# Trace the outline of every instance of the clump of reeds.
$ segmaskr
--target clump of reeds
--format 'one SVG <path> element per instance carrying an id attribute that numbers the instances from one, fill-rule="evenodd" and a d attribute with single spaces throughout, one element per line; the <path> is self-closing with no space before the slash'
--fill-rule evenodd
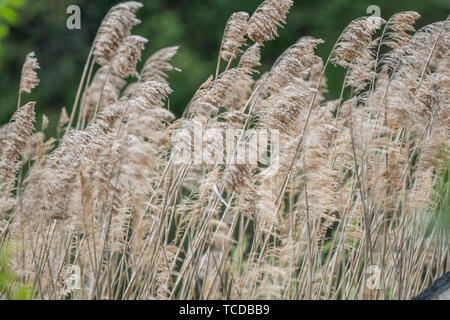
<path id="1" fill-rule="evenodd" d="M 282 25 L 293 2 L 265 0 L 252 16 L 242 11 L 229 17 L 221 43 L 216 75 L 208 78 L 186 104 L 184 116 L 177 120 L 165 105 L 171 91 L 168 72 L 179 70 L 170 63 L 179 47 L 167 47 L 150 56 L 139 73 L 136 68 L 147 40 L 130 32 L 139 21 L 135 14 L 142 4 L 130 1 L 112 7 L 101 24 L 88 58 L 70 116 L 63 107 L 58 125 L 58 144 L 53 148 L 53 140 L 34 128 L 34 101 L 19 107 L 8 124 L 0 129 L 0 245 L 18 244 L 11 261 L 20 283 L 31 283 L 35 299 L 410 299 L 449 269 L 448 227 L 444 222 L 448 214 L 450 95 L 449 57 L 450 23 L 437 22 L 416 31 L 412 25 L 420 16 L 414 12 L 400 12 L 387 21 L 380 39 L 373 36 L 385 22 L 382 18 L 362 17 L 351 22 L 338 39 L 325 63 L 314 52 L 323 41 L 308 36 L 300 38 L 279 57 L 269 72 L 258 77 L 263 43 L 277 37 L 277 28 Z M 332 64 L 347 69 L 339 100 L 328 100 L 325 71 Z M 40 82 L 35 71 L 39 66 L 34 54 L 27 56 L 18 93 L 29 92 Z M 220 161 L 241 155 L 242 150 L 254 150 L 254 161 Z M 179 150 L 195 152 L 192 157 L 176 162 Z M 231 132 L 233 142 L 224 149 L 223 143 Z M 198 146 L 204 147 L 203 158 L 197 158 Z M 11 295 L 7 292 L 0 292 L 0 299 Z M 222 70 L 220 60 L 226 60 L 227 66 Z M 138 79 L 128 84 L 128 76 Z"/>

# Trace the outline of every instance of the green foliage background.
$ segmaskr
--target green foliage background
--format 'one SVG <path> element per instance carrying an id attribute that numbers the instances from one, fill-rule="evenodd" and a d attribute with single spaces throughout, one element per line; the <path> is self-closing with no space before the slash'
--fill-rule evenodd
<path id="1" fill-rule="evenodd" d="M 35 51 L 41 65 L 40 75 L 42 84 L 28 97 L 23 97 L 23 101 L 30 99 L 37 100 L 38 119 L 43 112 L 51 119 L 50 133 L 54 131 L 61 106 L 71 107 L 87 55 L 96 31 L 103 17 L 109 8 L 120 1 L 112 0 L 0 0 L 0 124 L 7 123 L 16 106 L 18 85 L 21 67 L 26 54 L 31 51 Z M 231 13 L 243 10 L 252 13 L 263 0 L 141 0 L 145 5 L 137 14 L 143 23 L 134 29 L 134 33 L 144 36 L 150 40 L 144 53 L 144 59 L 157 50 L 167 46 L 181 45 L 179 54 L 173 63 L 184 71 L 181 73 L 172 73 L 170 83 L 175 92 L 170 99 L 171 109 L 180 114 L 198 86 L 214 71 L 221 38 L 226 21 Z M 263 71 L 267 70 L 281 53 L 301 36 L 310 35 L 323 39 L 327 42 L 318 48 L 319 55 L 326 58 L 339 34 L 352 19 L 366 14 L 367 6 L 378 5 L 381 9 L 381 16 L 387 20 L 396 11 L 415 10 L 423 16 L 418 22 L 417 27 L 446 18 L 450 8 L 450 0 L 404 0 L 400 1 L 350 0 L 296 0 L 288 17 L 286 27 L 280 30 L 278 39 L 266 44 L 263 50 Z M 67 30 L 66 25 L 67 14 L 65 9 L 73 3 L 81 7 L 82 30 Z M 343 76 L 342 70 L 331 68 L 328 73 L 331 99 L 337 96 Z"/>

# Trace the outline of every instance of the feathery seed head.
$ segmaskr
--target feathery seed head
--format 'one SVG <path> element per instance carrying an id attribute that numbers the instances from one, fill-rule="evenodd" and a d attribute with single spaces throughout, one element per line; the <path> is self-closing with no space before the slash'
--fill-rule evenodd
<path id="1" fill-rule="evenodd" d="M 227 169 L 224 174 L 224 182 L 226 188 L 233 191 L 237 191 L 241 188 L 245 187 L 249 183 L 251 170 L 248 165 L 244 164 L 231 164 Z"/>
<path id="2" fill-rule="evenodd" d="M 130 1 L 126 2 L 120 3 L 114 6 L 110 9 L 110 12 L 115 11 L 121 10 L 125 10 L 129 11 L 133 13 L 136 13 L 139 9 L 143 7 L 143 4 L 139 2 L 133 1 Z"/>
<path id="3" fill-rule="evenodd" d="M 147 81 L 149 82 L 140 83 L 135 86 L 134 90 L 131 94 L 130 104 L 132 105 L 140 110 L 146 110 L 154 108 L 163 105 L 163 100 L 167 99 L 168 95 L 172 93 L 172 90 L 167 83 L 163 82 L 153 81 Z"/>
<path id="4" fill-rule="evenodd" d="M 372 42 L 372 36 L 381 25 L 385 23 L 385 20 L 379 17 L 374 17 L 361 17 L 352 21 L 346 28 L 341 35 L 331 55 L 332 55 L 331 62 L 336 65 L 339 65 L 346 68 L 352 63 L 353 63 L 363 49 L 369 46 Z"/>
<path id="5" fill-rule="evenodd" d="M 17 170 L 16 165 L 16 161 L 22 153 L 27 147 L 30 141 L 30 138 L 34 129 L 35 115 L 35 102 L 28 102 L 27 104 L 19 108 L 13 115 L 7 129 L 9 133 L 5 140 L 2 143 L 2 148 L 0 156 L 0 181 L 10 182 L 14 177 Z"/>
<path id="6" fill-rule="evenodd" d="M 411 37 L 411 36 L 407 31 L 414 32 L 416 28 L 412 27 L 416 20 L 420 18 L 420 14 L 414 11 L 407 11 L 394 14 L 389 20 L 386 27 L 390 29 L 386 34 L 386 39 L 383 43 L 393 49 L 397 49 L 402 46 L 406 44 Z"/>
<path id="7" fill-rule="evenodd" d="M 260 47 L 258 44 L 254 44 L 245 51 L 243 55 L 242 55 L 239 63 L 239 67 L 243 68 L 249 71 L 246 72 L 249 73 L 253 73 L 257 72 L 256 69 L 257 67 L 261 66 L 261 61 L 260 63 L 261 57 Z"/>
<path id="8" fill-rule="evenodd" d="M 136 69 L 136 64 L 140 61 L 142 52 L 148 40 L 140 36 L 136 36 L 132 35 L 125 38 L 120 46 L 117 51 L 117 54 L 113 58 L 111 62 L 112 69 L 119 75 L 124 78 L 131 76 L 138 76 Z"/>
<path id="9" fill-rule="evenodd" d="M 103 20 L 99 28 L 94 44 L 93 53 L 96 58 L 96 62 L 102 65 L 108 65 L 116 53 L 123 40 L 130 35 L 132 28 L 141 22 L 136 18 L 135 14 L 138 9 L 142 7 L 141 3 L 133 1 L 118 4 L 110 9 Z"/>
<path id="10" fill-rule="evenodd" d="M 293 0 L 265 0 L 256 10 L 250 18 L 248 28 L 248 35 L 250 39 L 259 44 L 262 45 L 265 41 L 272 40 L 278 37 L 277 28 L 282 26 L 285 22 L 286 17 L 290 8 L 294 2 Z"/>
<path id="11" fill-rule="evenodd" d="M 308 39 L 302 38 L 284 52 L 279 58 L 268 75 L 266 80 L 264 82 L 264 86 L 263 91 L 273 95 L 283 89 L 282 88 L 291 83 L 294 78 L 301 76 L 301 74 L 309 71 L 313 64 L 318 60 L 314 53 L 316 46 L 324 42 L 322 39 Z"/>
<path id="12" fill-rule="evenodd" d="M 126 82 L 123 78 L 118 75 L 108 66 L 102 66 L 95 74 L 93 79 L 81 101 L 82 111 L 82 119 L 89 120 L 93 115 L 99 102 L 98 111 L 103 110 L 106 106 L 110 105 L 118 100 L 121 89 L 125 86 Z"/>
<path id="13" fill-rule="evenodd" d="M 169 47 L 159 50 L 147 59 L 141 71 L 139 79 L 141 82 L 152 81 L 167 82 L 168 76 L 166 72 L 175 70 L 176 71 L 181 71 L 181 70 L 172 66 L 169 61 L 178 53 L 179 46 L 175 46 Z"/>
<path id="14" fill-rule="evenodd" d="M 298 130 L 297 122 L 300 118 L 301 114 L 307 114 L 306 109 L 310 102 L 313 95 L 316 91 L 308 87 L 307 83 L 301 79 L 295 78 L 292 84 L 288 85 L 282 89 L 282 91 L 278 94 L 271 96 L 266 102 L 269 107 L 267 114 L 262 121 L 266 128 L 277 129 L 282 133 L 291 134 L 297 130 Z"/>

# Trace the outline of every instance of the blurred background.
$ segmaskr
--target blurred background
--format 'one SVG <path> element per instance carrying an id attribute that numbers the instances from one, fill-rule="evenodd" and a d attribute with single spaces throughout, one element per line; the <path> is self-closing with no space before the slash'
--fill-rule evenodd
<path id="1" fill-rule="evenodd" d="M 97 29 L 103 17 L 110 7 L 121 1 L 114 0 L 0 0 L 0 125 L 8 122 L 16 107 L 20 73 L 25 56 L 30 50 L 35 52 L 41 66 L 39 73 L 41 84 L 29 95 L 24 95 L 21 101 L 37 100 L 38 126 L 43 112 L 50 118 L 50 132 L 54 131 L 62 105 L 71 108 L 86 59 Z M 170 83 L 175 92 L 170 99 L 171 109 L 179 116 L 199 85 L 214 71 L 223 30 L 229 16 L 235 11 L 247 11 L 250 15 L 263 0 L 140 0 L 145 5 L 137 14 L 142 21 L 132 32 L 150 39 L 143 54 L 143 61 L 157 50 L 167 46 L 180 45 L 179 53 L 172 64 L 181 69 L 182 73 L 174 72 L 170 73 Z M 350 21 L 360 16 L 368 15 L 367 8 L 371 5 L 379 5 L 382 17 L 387 20 L 393 14 L 400 11 L 411 10 L 419 12 L 422 17 L 415 26 L 419 28 L 429 23 L 446 19 L 450 8 L 450 0 L 404 0 L 400 1 L 350 0 L 295 0 L 284 29 L 279 30 L 279 38 L 266 44 L 262 51 L 263 66 L 261 72 L 268 70 L 278 56 L 301 36 L 310 35 L 327 41 L 317 51 L 325 60 L 340 33 Z M 66 28 L 67 8 L 71 3 L 81 7 L 81 30 L 70 30 Z M 343 76 L 343 71 L 337 68 L 329 68 L 327 74 L 330 90 L 330 98 L 337 97 Z"/>

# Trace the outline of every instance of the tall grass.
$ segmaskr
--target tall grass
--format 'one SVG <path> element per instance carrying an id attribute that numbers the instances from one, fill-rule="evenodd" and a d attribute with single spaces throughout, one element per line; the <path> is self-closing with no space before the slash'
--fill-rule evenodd
<path id="1" fill-rule="evenodd" d="M 449 63 L 450 25 L 447 21 L 433 23 L 415 32 L 413 25 L 420 15 L 414 12 L 401 12 L 386 20 L 365 16 L 352 21 L 337 40 L 325 63 L 314 51 L 324 41 L 304 35 L 278 58 L 269 72 L 259 75 L 261 45 L 277 37 L 277 27 L 283 24 L 293 0 L 265 0 L 252 16 L 242 11 L 229 17 L 219 50 L 216 76 L 209 77 L 188 102 L 183 117 L 177 120 L 170 110 L 169 72 L 178 71 L 170 62 L 178 47 L 163 48 L 148 59 L 139 73 L 135 70 L 147 40 L 130 32 L 139 21 L 136 17 L 140 2 L 124 2 L 110 9 L 101 24 L 84 68 L 73 108 L 69 114 L 63 108 L 58 125 L 58 138 L 48 138 L 45 133 L 47 119 L 40 130 L 35 128 L 35 102 L 19 103 L 40 82 L 35 70 L 40 66 L 33 54 L 28 55 L 22 73 L 18 109 L 9 123 L 0 129 L 0 225 L 2 248 L 13 242 L 17 248 L 6 264 L 15 271 L 17 285 L 32 283 L 32 296 L 37 299 L 410 299 L 449 269 L 448 227 L 440 221 L 449 221 L 448 170 L 450 113 L 449 97 L 450 85 Z M 256 161 L 224 162 L 213 156 L 223 147 L 222 140 L 231 129 L 238 133 L 226 156 L 238 155 L 241 150 L 253 150 L 260 132 L 270 132 L 267 148 L 256 154 Z M 326 69 L 334 66 L 347 69 L 339 100 L 327 100 Z M 177 161 L 178 150 L 197 150 L 203 146 L 203 158 Z M 0 298 L 10 298 L 10 292 L 1 286 Z M 206 132 L 200 140 L 194 140 L 199 130 Z M 263 153 L 279 161 L 269 161 Z M 381 37 L 373 38 L 379 29 Z"/>

